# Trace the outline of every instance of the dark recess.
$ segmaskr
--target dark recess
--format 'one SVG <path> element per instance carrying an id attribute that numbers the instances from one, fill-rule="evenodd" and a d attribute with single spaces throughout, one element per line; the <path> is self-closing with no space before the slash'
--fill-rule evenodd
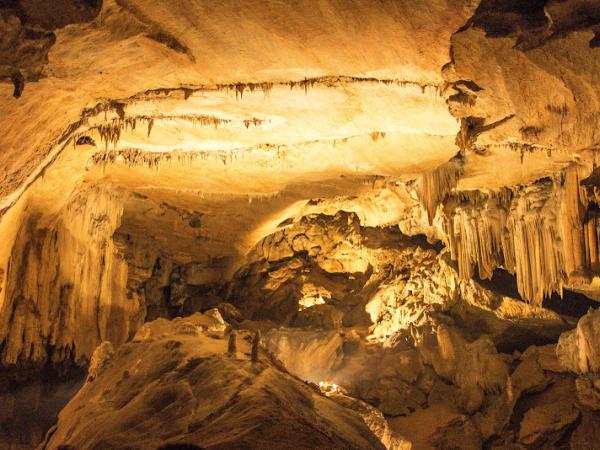
<path id="1" fill-rule="evenodd" d="M 559 294 L 555 293 L 550 297 L 545 299 L 542 306 L 559 314 L 572 317 L 581 317 L 587 313 L 590 308 L 595 309 L 600 306 L 600 302 L 595 301 L 580 293 L 565 289 L 563 291 L 563 299 Z M 482 285 L 498 294 L 515 298 L 522 299 L 518 292 L 516 276 L 503 269 L 496 269 L 491 279 L 483 280 L 475 276 L 476 281 Z"/>

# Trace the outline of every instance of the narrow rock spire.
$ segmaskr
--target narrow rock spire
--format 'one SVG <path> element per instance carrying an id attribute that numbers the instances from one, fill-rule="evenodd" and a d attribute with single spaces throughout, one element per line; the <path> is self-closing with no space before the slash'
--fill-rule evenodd
<path id="1" fill-rule="evenodd" d="M 228 354 L 234 356 L 236 355 L 237 351 L 237 335 L 235 330 L 231 330 L 231 332 L 229 336 L 228 345 Z"/>
<path id="2" fill-rule="evenodd" d="M 257 329 L 253 337 L 251 355 L 251 360 L 254 362 L 258 361 L 259 348 L 261 336 L 260 335 L 260 331 L 258 330 Z"/>

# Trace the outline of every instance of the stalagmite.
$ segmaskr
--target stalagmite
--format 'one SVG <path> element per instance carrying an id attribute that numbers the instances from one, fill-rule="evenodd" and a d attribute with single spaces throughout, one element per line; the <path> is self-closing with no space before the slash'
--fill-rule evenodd
<path id="1" fill-rule="evenodd" d="M 232 356 L 235 356 L 237 352 L 237 334 L 235 330 L 231 330 L 231 331 L 228 338 L 228 342 L 227 353 Z"/>
<path id="2" fill-rule="evenodd" d="M 261 338 L 259 329 L 254 334 L 252 342 L 251 355 L 251 360 L 255 362 L 258 361 L 259 357 L 259 350 L 260 342 Z"/>

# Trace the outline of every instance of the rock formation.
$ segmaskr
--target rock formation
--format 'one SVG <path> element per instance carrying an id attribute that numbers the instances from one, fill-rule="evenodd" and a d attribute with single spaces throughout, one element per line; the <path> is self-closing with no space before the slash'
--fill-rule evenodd
<path id="1" fill-rule="evenodd" d="M 600 3 L 595 0 L 439 0 L 325 1 L 57 0 L 0 1 L 0 424 L 0 447 L 22 450 L 36 448 L 359 448 L 417 449 L 426 448 L 593 448 L 600 438 L 600 312 L 600 174 L 598 166 Z"/>
<path id="2" fill-rule="evenodd" d="M 373 449 L 384 448 L 358 415 L 321 396 L 317 388 L 306 384 L 278 368 L 266 357 L 253 364 L 250 358 L 251 345 L 243 338 L 237 355 L 228 356 L 223 324 L 219 324 L 214 318 L 197 313 L 185 319 L 176 319 L 171 322 L 161 319 L 144 325 L 130 342 L 120 347 L 103 366 L 94 370 L 95 378 L 89 378 L 78 393 L 61 413 L 56 428 L 51 430 L 41 448 L 54 449 L 67 445 L 76 448 L 158 448 L 166 444 L 196 445 L 206 448 L 240 448 L 257 447 L 279 449 L 293 448 L 299 441 L 308 448 Z"/>

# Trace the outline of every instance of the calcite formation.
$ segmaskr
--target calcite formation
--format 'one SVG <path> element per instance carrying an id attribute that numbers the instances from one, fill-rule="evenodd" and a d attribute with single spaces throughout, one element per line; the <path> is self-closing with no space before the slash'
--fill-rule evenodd
<path id="1" fill-rule="evenodd" d="M 127 266 L 112 237 L 120 222 L 122 211 L 115 192 L 95 186 L 76 190 L 62 212 L 49 221 L 34 214 L 27 219 L 17 234 L 10 258 L 11 264 L 6 276 L 5 300 L 2 305 L 2 324 L 0 334 L 4 342 L 2 356 L 3 365 L 11 365 L 23 360 L 36 364 L 45 364 L 48 360 L 57 365 L 67 360 L 78 362 L 87 361 L 99 342 L 109 340 L 117 345 L 126 341 L 141 322 L 139 316 L 140 304 L 121 295 L 127 282 Z"/>
<path id="2" fill-rule="evenodd" d="M 596 0 L 439 0 L 325 1 L 59 0 L 13 0 L 0 3 L 0 394 L 0 447 L 15 448 L 345 448 L 591 448 L 600 438 L 600 319 L 595 309 L 600 298 L 600 175 L 598 164 L 600 5 Z"/>

